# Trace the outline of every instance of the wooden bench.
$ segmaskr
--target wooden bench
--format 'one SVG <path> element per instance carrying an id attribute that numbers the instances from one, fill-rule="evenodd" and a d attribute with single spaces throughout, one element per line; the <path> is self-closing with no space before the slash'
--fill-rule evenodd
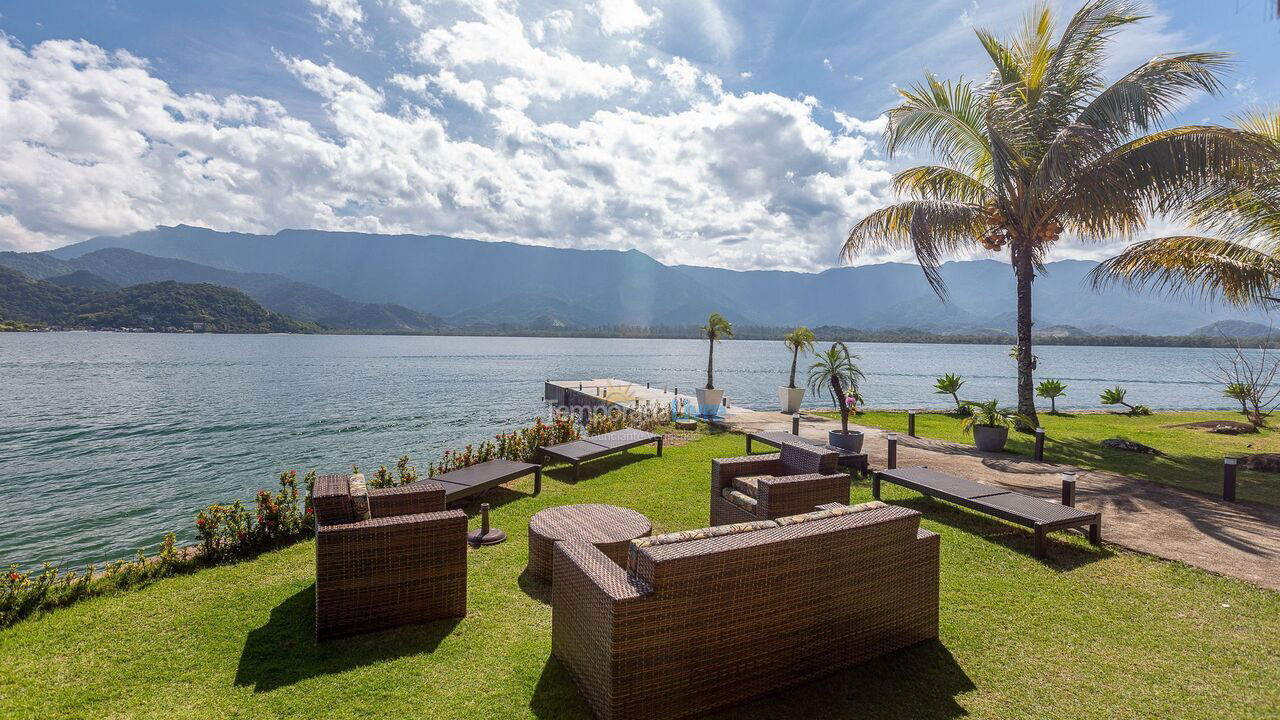
<path id="1" fill-rule="evenodd" d="M 1032 529 L 1034 533 L 1034 556 L 1043 558 L 1045 551 L 1045 535 L 1051 531 L 1088 526 L 1089 541 L 1095 545 L 1101 544 L 1101 514 L 1088 512 L 1014 492 L 921 467 L 911 467 L 879 471 L 874 475 L 872 485 L 873 497 L 880 499 L 880 482 L 885 481 Z"/>
<path id="2" fill-rule="evenodd" d="M 656 443 L 657 447 L 657 456 L 662 457 L 663 436 L 635 429 L 625 429 L 589 437 L 585 439 L 539 448 L 540 457 L 548 457 L 573 464 L 575 482 L 580 478 L 580 468 L 582 463 L 589 460 L 614 454 L 639 446 Z"/>
<path id="3" fill-rule="evenodd" d="M 447 502 L 455 502 L 480 493 L 520 477 L 530 474 L 534 474 L 534 495 L 539 494 L 541 485 L 541 465 L 537 464 L 516 462 L 504 459 L 493 459 L 430 478 L 430 482 L 437 483 L 445 487 Z"/>
<path id="4" fill-rule="evenodd" d="M 850 450 L 832 445 L 822 445 L 788 432 L 780 431 L 763 431 L 746 433 L 746 453 L 751 454 L 753 441 L 775 448 L 780 448 L 783 443 L 798 443 L 821 448 L 837 453 L 839 457 L 838 464 L 843 467 L 849 468 L 864 474 L 869 473 L 869 465 L 868 456 L 864 453 L 857 453 Z"/>

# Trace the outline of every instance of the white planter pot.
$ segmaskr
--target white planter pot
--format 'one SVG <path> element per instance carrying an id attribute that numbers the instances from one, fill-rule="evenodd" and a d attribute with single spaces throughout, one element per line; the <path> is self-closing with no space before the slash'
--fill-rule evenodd
<path id="1" fill-rule="evenodd" d="M 805 394 L 805 388 L 798 388 L 778 387 L 778 394 L 782 413 L 794 413 L 799 411 Z"/>
<path id="2" fill-rule="evenodd" d="M 704 417 L 714 416 L 720 414 L 722 410 L 724 397 L 724 390 L 716 388 L 711 389 L 701 388 L 696 388 L 696 395 L 698 407 L 697 412 L 699 416 Z"/>

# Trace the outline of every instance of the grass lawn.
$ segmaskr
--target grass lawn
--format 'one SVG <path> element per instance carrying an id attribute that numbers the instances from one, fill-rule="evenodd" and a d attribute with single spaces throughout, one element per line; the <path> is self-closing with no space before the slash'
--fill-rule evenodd
<path id="1" fill-rule="evenodd" d="M 589 711 L 561 666 L 549 657 L 551 612 L 545 586 L 521 578 L 527 555 L 527 518 L 545 506 L 602 501 L 639 509 L 662 531 L 706 525 L 710 459 L 741 454 L 742 436 L 720 434 L 668 449 L 660 460 L 647 448 L 587 465 L 582 483 L 568 484 L 565 470 L 550 471 L 541 496 L 530 498 L 531 478 L 491 495 L 494 524 L 512 534 L 507 543 L 470 553 L 468 618 L 315 645 L 312 638 L 314 549 L 310 541 L 245 562 L 160 581 L 144 589 L 95 599 L 0 631 L 0 717 L 403 718 L 587 718 Z M 1173 563 L 1090 545 L 1075 535 L 1054 534 L 1046 562 L 1031 558 L 1031 533 L 888 485 L 884 499 L 924 511 L 924 526 L 942 534 L 941 639 L 724 714 L 723 718 L 1019 718 L 1244 718 L 1275 717 L 1280 710 L 1280 595 Z M 855 501 L 869 499 L 867 482 L 855 482 Z"/>
<path id="2" fill-rule="evenodd" d="M 1264 429 L 1259 434 L 1221 435 L 1194 428 L 1176 427 L 1180 424 L 1211 420 L 1242 420 L 1240 413 L 1218 412 L 1164 412 L 1142 417 L 1095 413 L 1051 415 L 1041 411 L 1039 418 L 1046 431 L 1045 460 L 1123 473 L 1129 476 L 1221 496 L 1223 456 L 1231 454 L 1280 453 L 1280 433 L 1273 429 Z M 1237 495 L 1239 499 L 1280 505 L 1280 475 L 1255 472 L 1244 472 L 1239 474 Z M 960 421 L 953 416 L 936 413 L 919 413 L 916 420 L 917 436 L 970 444 L 973 439 L 961 431 Z M 907 413 L 895 411 L 870 411 L 850 418 L 851 423 L 878 427 L 906 433 Z M 1105 448 L 1099 444 L 1102 439 L 1122 437 L 1162 450 L 1166 456 L 1153 456 Z M 1011 432 L 1007 451 L 1030 457 L 1034 450 L 1034 435 Z M 838 420 L 838 412 L 818 413 Z"/>

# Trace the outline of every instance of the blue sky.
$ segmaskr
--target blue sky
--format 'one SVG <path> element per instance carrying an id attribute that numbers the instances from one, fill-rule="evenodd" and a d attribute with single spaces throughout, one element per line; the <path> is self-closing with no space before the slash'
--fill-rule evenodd
<path id="1" fill-rule="evenodd" d="M 0 3 L 0 75 L 7 88 L 0 121 L 0 247 L 31 250 L 164 224 L 188 223 L 228 230 L 271 232 L 287 227 L 446 234 L 574 247 L 640 249 L 664 261 L 743 268 L 819 269 L 835 264 L 842 235 L 859 216 L 891 199 L 886 183 L 892 169 L 923 158 L 884 158 L 878 150 L 879 114 L 895 102 L 895 87 L 917 81 L 926 68 L 946 77 L 982 77 L 986 68 L 973 26 L 1011 33 L 1031 3 L 952 0 L 921 2 L 718 2 L 714 0 L 597 0 L 517 3 L 506 0 L 300 0 L 288 2 L 98 2 Z M 1280 24 L 1267 0 L 1161 0 L 1148 4 L 1151 17 L 1116 41 L 1111 69 L 1116 75 L 1161 52 L 1208 49 L 1234 52 L 1237 64 L 1223 96 L 1195 98 L 1176 118 L 1183 122 L 1220 122 L 1246 106 L 1272 106 L 1280 96 Z M 1063 246 L 1061 257 L 1098 257 L 1116 249 L 1115 245 Z M 1064 15 L 1077 3 L 1057 3 Z"/>

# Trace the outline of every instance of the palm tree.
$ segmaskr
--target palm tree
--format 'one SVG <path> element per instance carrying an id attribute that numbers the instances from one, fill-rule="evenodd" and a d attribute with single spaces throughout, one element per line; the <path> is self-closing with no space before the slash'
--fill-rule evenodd
<path id="1" fill-rule="evenodd" d="M 1039 383 L 1036 389 L 1037 395 L 1051 400 L 1051 407 L 1050 414 L 1056 414 L 1056 397 L 1065 396 L 1066 385 L 1059 380 L 1055 379 L 1045 379 Z"/>
<path id="2" fill-rule="evenodd" d="M 726 337 L 733 337 L 732 325 L 719 312 L 711 312 L 706 325 L 701 328 L 701 332 L 709 341 L 709 351 L 706 390 L 714 390 L 713 369 L 714 347 L 717 342 Z"/>
<path id="3" fill-rule="evenodd" d="M 1280 284 L 1280 110 L 1248 114 L 1238 119 L 1240 129 L 1260 139 L 1271 149 L 1269 162 L 1258 173 L 1244 172 L 1228 177 L 1211 187 L 1179 218 L 1196 227 L 1225 235 L 1221 238 L 1190 235 L 1154 239 L 1135 244 L 1116 257 L 1102 263 L 1091 273 L 1095 288 L 1118 282 L 1135 289 L 1151 289 L 1175 294 L 1198 290 L 1207 299 L 1223 300 L 1236 306 L 1267 305 L 1277 302 L 1277 288 Z"/>
<path id="4" fill-rule="evenodd" d="M 1224 396 L 1237 401 L 1242 405 L 1242 414 L 1249 417 L 1248 401 L 1253 394 L 1253 390 L 1247 383 L 1239 382 L 1232 382 L 1227 385 L 1223 392 Z"/>
<path id="5" fill-rule="evenodd" d="M 985 82 L 943 81 L 928 73 L 922 83 L 902 92 L 903 102 L 889 111 L 884 141 L 889 155 L 926 148 L 939 158 L 938 164 L 907 169 L 895 175 L 894 188 L 907 199 L 872 213 L 853 227 L 842 250 L 846 261 L 866 251 L 905 247 L 912 249 L 934 291 L 944 299 L 947 291 L 938 266 L 947 256 L 978 248 L 1009 254 L 1016 282 L 1018 390 L 1018 411 L 1034 423 L 1032 332 L 1032 284 L 1050 249 L 1065 232 L 1084 240 L 1102 240 L 1141 232 L 1149 216 L 1177 211 L 1207 186 L 1237 171 L 1258 167 L 1266 151 L 1252 133 L 1214 125 L 1158 129 L 1184 99 L 1198 92 L 1219 93 L 1227 58 L 1221 53 L 1201 52 L 1157 56 L 1108 85 L 1102 75 L 1108 46 L 1119 30 L 1142 19 L 1139 4 L 1130 0 L 1089 0 L 1054 38 L 1054 16 L 1046 4 L 1037 4 L 1020 33 L 1007 42 L 982 29 L 976 35 L 995 67 Z"/>
<path id="6" fill-rule="evenodd" d="M 808 385 L 816 394 L 826 390 L 841 413 L 841 428 L 844 433 L 848 434 L 848 419 L 850 411 L 849 400 L 860 401 L 859 385 L 865 376 L 854 361 L 859 357 L 850 353 L 843 342 L 834 342 L 827 351 L 820 351 L 815 354 L 816 360 L 809 368 Z"/>
<path id="7" fill-rule="evenodd" d="M 801 326 L 796 328 L 784 336 L 784 342 L 787 348 L 793 352 L 793 358 L 790 369 L 788 388 L 797 388 L 795 378 L 799 351 L 812 352 L 816 338 L 814 334 L 809 328 Z"/>
<path id="8" fill-rule="evenodd" d="M 960 388 L 964 385 L 965 381 L 961 376 L 953 373 L 948 373 L 936 379 L 934 387 L 935 389 L 935 394 L 947 394 L 951 395 L 956 403 L 957 411 L 963 410 L 964 406 L 958 395 Z"/>

